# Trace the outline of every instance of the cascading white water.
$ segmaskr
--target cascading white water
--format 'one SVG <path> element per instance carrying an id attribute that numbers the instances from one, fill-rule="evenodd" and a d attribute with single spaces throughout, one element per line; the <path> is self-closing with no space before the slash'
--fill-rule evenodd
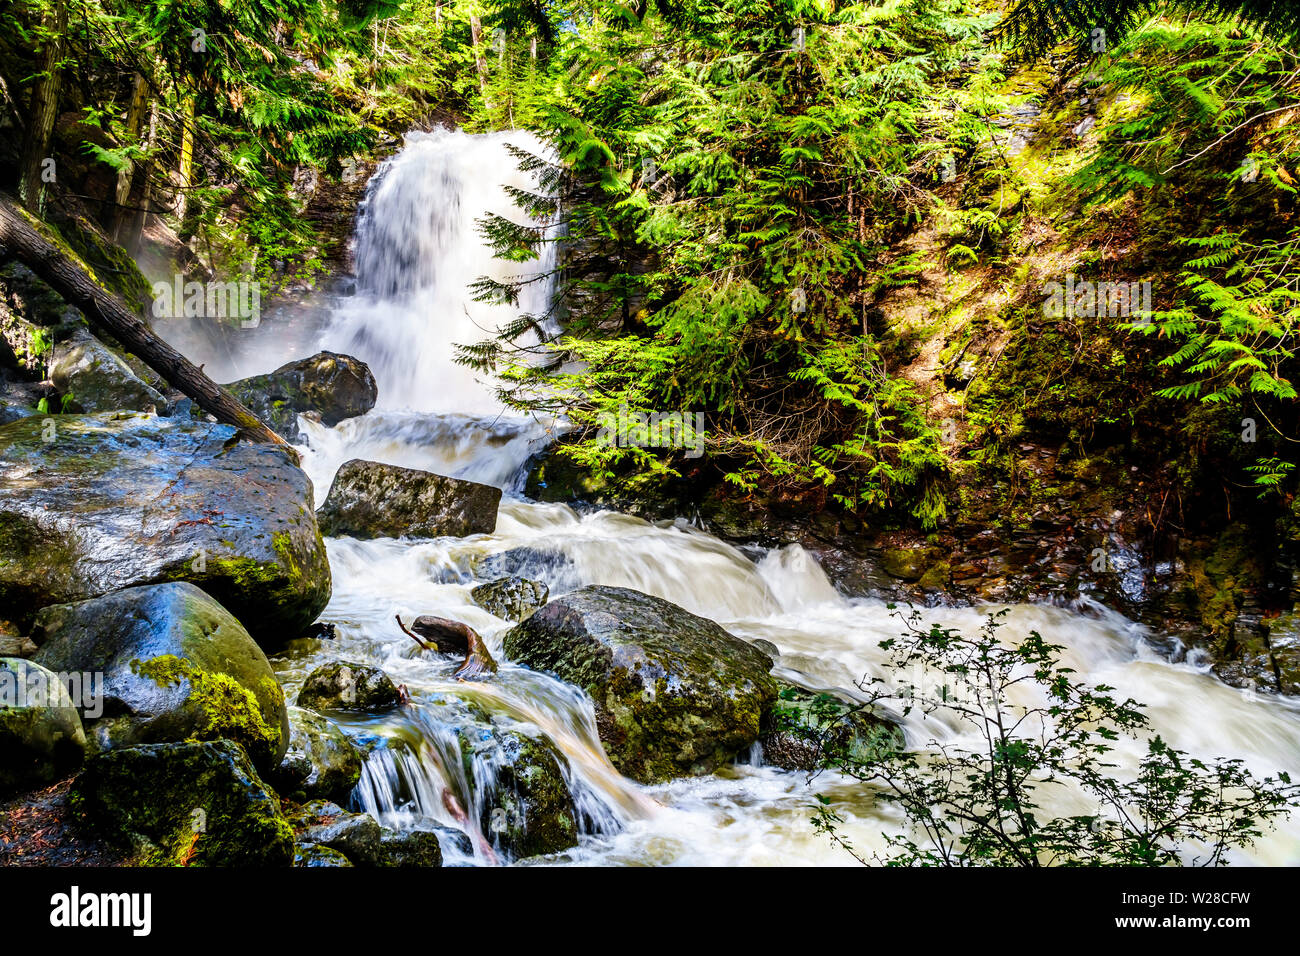
<path id="1" fill-rule="evenodd" d="M 542 244 L 538 260 L 517 264 L 487 256 L 479 234 L 479 220 L 490 213 L 518 222 L 524 218 L 505 188 L 537 190 L 536 180 L 518 169 L 519 160 L 505 149 L 508 144 L 545 157 L 550 149 L 533 136 L 518 132 L 474 136 L 456 130 L 409 134 L 403 150 L 376 173 L 360 211 L 354 250 L 358 293 L 325 332 L 323 347 L 358 357 L 369 365 L 378 380 L 380 409 L 498 414 L 492 386 L 479 380 L 471 370 L 454 362 L 452 343 L 469 344 L 486 338 L 500 329 L 502 308 L 472 300 L 466 286 L 484 276 L 502 282 L 539 277 L 523 285 L 515 312 L 546 317 L 552 294 L 553 244 Z"/>
<path id="2" fill-rule="evenodd" d="M 493 535 L 423 541 L 333 539 L 328 542 L 335 596 L 323 617 L 338 624 L 338 640 L 278 662 L 290 698 L 307 672 L 330 658 L 360 659 L 378 664 L 410 690 L 414 704 L 394 716 L 345 720 L 344 729 L 372 751 L 355 802 L 391 826 L 451 825 L 468 829 L 476 839 L 475 860 L 488 858 L 473 818 L 494 768 L 484 763 L 463 767 L 438 715 L 450 700 L 467 697 L 502 721 L 542 732 L 564 753 L 583 819 L 582 845 L 551 860 L 637 864 L 844 864 L 852 861 L 811 827 L 814 791 L 828 795 L 852 843 L 867 853 L 885 848 L 883 833 L 899 831 L 898 812 L 852 781 L 825 776 L 810 786 L 803 775 L 750 764 L 649 789 L 618 776 L 600 749 L 590 702 L 576 689 L 503 660 L 501 638 L 510 625 L 476 606 L 468 596 L 475 570 L 508 551 L 527 576 L 544 580 L 555 594 L 588 583 L 629 586 L 674 601 L 748 639 L 766 638 L 781 650 L 776 672 L 812 686 L 852 690 L 857 679 L 889 676 L 879 643 L 903 628 L 880 601 L 841 598 L 813 559 L 798 546 L 771 551 L 757 560 L 683 522 L 652 523 L 610 512 L 580 515 L 564 505 L 535 503 L 507 494 Z M 487 209 L 510 213 L 500 183 L 529 186 L 503 145 L 512 140 L 540 149 L 532 139 L 440 132 L 413 137 L 372 188 L 358 235 L 359 296 L 341 308 L 322 345 L 371 362 L 380 384 L 380 409 L 330 429 L 304 422 L 310 442 L 303 461 L 322 498 L 335 469 L 345 458 L 364 457 L 469 477 L 514 490 L 520 467 L 546 436 L 540 426 L 501 415 L 487 386 L 451 361 L 453 343 L 476 341 L 513 313 L 470 303 L 466 285 L 479 276 L 539 266 L 502 266 L 476 239 L 471 223 Z M 1014 607 L 1003 632 L 1009 636 L 1035 629 L 1068 648 L 1069 663 L 1083 676 L 1148 704 L 1152 726 L 1174 745 L 1203 757 L 1240 756 L 1256 773 L 1300 772 L 1300 701 L 1242 695 L 1219 682 L 1194 657 L 1174 663 L 1157 653 L 1142 628 L 1103 608 Z M 430 613 L 457 619 L 478 630 L 503 666 L 494 680 L 464 685 L 450 678 L 456 663 L 420 653 L 393 625 L 393 617 Z M 899 719 L 911 744 L 975 742 L 959 726 L 915 712 Z M 1259 845 L 1249 859 L 1272 864 L 1300 862 L 1300 820 L 1292 819 Z M 982 609 L 949 609 L 929 617 L 972 633 L 983 621 Z M 1085 812 L 1076 794 L 1062 793 L 1056 809 Z M 1139 756 L 1136 745 L 1124 744 L 1118 757 L 1131 763 Z"/>

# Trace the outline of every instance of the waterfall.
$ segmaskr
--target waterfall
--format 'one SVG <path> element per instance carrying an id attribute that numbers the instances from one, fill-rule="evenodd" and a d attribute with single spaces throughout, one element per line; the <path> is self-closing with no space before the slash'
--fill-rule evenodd
<path id="1" fill-rule="evenodd" d="M 376 171 L 359 212 L 354 251 L 358 295 L 336 314 L 321 343 L 325 348 L 362 358 L 377 377 L 380 408 L 433 412 L 499 413 L 491 387 L 454 360 L 454 345 L 473 343 L 498 332 L 503 321 L 522 313 L 545 316 L 552 296 L 553 243 L 543 243 L 538 260 L 518 264 L 495 258 L 479 237 L 479 220 L 490 213 L 534 227 L 514 203 L 506 189 L 539 190 L 535 178 L 518 170 L 519 161 L 506 147 L 511 146 L 545 157 L 551 150 L 533 135 L 517 132 L 472 135 L 456 130 L 408 134 L 404 149 Z M 503 282 L 541 277 L 524 285 L 517 308 L 473 302 L 466 285 L 484 276 Z"/>

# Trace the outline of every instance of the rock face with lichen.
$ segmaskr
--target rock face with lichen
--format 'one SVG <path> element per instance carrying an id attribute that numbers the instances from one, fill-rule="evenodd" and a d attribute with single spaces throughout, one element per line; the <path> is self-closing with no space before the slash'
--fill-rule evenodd
<path id="1" fill-rule="evenodd" d="M 291 362 L 267 374 L 241 379 L 226 386 L 229 391 L 280 435 L 292 441 L 299 439 L 298 414 L 312 412 L 318 414 L 325 425 L 332 426 L 348 418 L 363 415 L 374 407 L 377 397 L 377 384 L 368 366 L 356 358 L 330 352 L 321 352 L 312 356 Z"/>
<path id="2" fill-rule="evenodd" d="M 279 765 L 290 738 L 285 699 L 266 658 L 242 625 L 224 608 L 195 585 L 179 582 L 130 588 L 79 603 L 48 606 L 37 614 L 32 633 L 40 646 L 34 659 L 59 673 L 101 673 L 102 685 L 94 719 L 87 717 L 90 734 L 97 747 L 104 750 L 153 743 L 230 738 L 240 743 L 263 772 Z"/>
<path id="3" fill-rule="evenodd" d="M 104 752 L 92 759 L 74 783 L 69 804 L 85 826 L 117 843 L 133 848 L 144 864 L 249 867 L 289 866 L 294 858 L 294 836 L 275 795 L 263 784 L 242 748 L 230 740 L 155 744 Z"/>
<path id="4" fill-rule="evenodd" d="M 118 410 L 163 411 L 168 403 L 158 391 L 140 379 L 127 363 L 86 330 L 79 330 L 52 348 L 49 361 L 49 376 L 54 386 L 66 398 L 70 408 L 89 413 Z"/>
<path id="5" fill-rule="evenodd" d="M 395 769 L 405 760 L 432 744 L 444 766 L 450 769 L 444 801 L 466 815 L 462 823 L 471 832 L 476 828 L 498 859 L 514 859 L 559 852 L 579 844 L 579 815 L 565 755 L 533 725 L 521 723 L 508 716 L 492 713 L 473 697 L 446 693 L 422 693 L 417 711 L 420 733 L 400 732 L 377 743 L 367 759 L 376 763 L 375 775 L 388 775 L 399 789 L 407 786 Z M 465 858 L 473 853 L 473 844 L 465 833 L 443 829 L 438 832 L 445 853 Z"/>
<path id="6" fill-rule="evenodd" d="M 463 536 L 494 532 L 501 491 L 495 487 L 388 464 L 355 459 L 345 463 L 338 471 L 318 516 L 322 531 L 329 536 L 345 535 L 357 538 Z"/>
<path id="7" fill-rule="evenodd" d="M 380 713 L 397 706 L 400 701 L 398 690 L 391 679 L 379 667 L 344 661 L 333 661 L 317 668 L 307 676 L 297 697 L 297 707 L 317 710 L 352 711 L 370 713 Z"/>
<path id="8" fill-rule="evenodd" d="M 287 448 L 237 441 L 233 426 L 136 413 L 32 416 L 0 427 L 0 616 L 26 626 L 43 606 L 84 600 L 129 586 L 184 580 L 200 586 L 246 625 L 256 640 L 265 647 L 278 647 L 312 623 L 331 597 L 330 570 L 313 511 L 313 488 Z"/>
<path id="9" fill-rule="evenodd" d="M 30 661 L 10 658 L 0 658 L 0 795 L 46 785 L 79 766 L 84 758 L 86 743 L 78 709 L 57 674 Z"/>
<path id="10" fill-rule="evenodd" d="M 516 576 L 510 576 L 497 579 L 475 587 L 471 591 L 471 598 L 481 607 L 497 617 L 517 622 L 523 620 L 545 604 L 548 596 L 547 584 Z"/>
<path id="11" fill-rule="evenodd" d="M 506 634 L 503 647 L 510 658 L 536 669 L 550 671 L 586 690 L 594 700 L 601 739 L 612 763 L 624 774 L 651 784 L 679 776 L 711 773 L 759 738 L 761 717 L 777 698 L 777 685 L 770 676 L 771 658 L 717 625 L 664 600 L 626 588 L 590 586 L 556 598 Z"/>
<path id="12" fill-rule="evenodd" d="M 479 800 L 479 826 L 496 851 L 512 859 L 558 852 L 578 844 L 578 825 L 575 804 L 564 777 L 564 757 L 547 739 L 496 726 L 490 734 L 461 734 L 460 741 L 468 762 L 478 759 L 489 772 L 484 775 L 488 784 Z"/>

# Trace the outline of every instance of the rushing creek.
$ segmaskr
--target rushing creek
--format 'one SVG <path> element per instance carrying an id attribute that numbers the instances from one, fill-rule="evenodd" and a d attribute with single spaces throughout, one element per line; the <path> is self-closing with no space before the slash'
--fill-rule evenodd
<path id="1" fill-rule="evenodd" d="M 441 131 L 410 136 L 404 149 L 373 178 L 357 225 L 357 295 L 341 300 L 313 346 L 354 355 L 370 365 L 379 383 L 379 404 L 371 413 L 329 429 L 305 420 L 304 465 L 322 502 L 336 468 L 351 457 L 378 460 L 493 484 L 505 490 L 495 534 L 431 540 L 328 540 L 335 592 L 323 619 L 337 624 L 337 638 L 295 650 L 275 662 L 290 701 L 310 669 L 337 658 L 380 665 L 412 694 L 412 704 L 384 717 L 342 718 L 341 727 L 371 752 L 352 803 L 395 828 L 456 824 L 443 793 L 449 789 L 470 813 L 492 778 L 492 766 L 463 767 L 435 714 L 440 694 L 472 698 L 501 720 L 547 736 L 566 756 L 584 836 L 576 849 L 529 863 L 674 864 L 847 864 L 851 858 L 812 829 L 814 794 L 826 794 L 845 821 L 844 834 L 864 853 L 884 848 L 883 834 L 901 826 L 899 813 L 856 782 L 825 775 L 815 780 L 763 766 L 759 752 L 716 775 L 647 788 L 619 776 L 601 751 L 590 701 L 574 687 L 506 661 L 500 640 L 511 624 L 477 607 L 468 596 L 481 565 L 502 552 L 527 547 L 524 575 L 546 582 L 553 596 L 584 584 L 623 585 L 656 595 L 717 621 L 739 637 L 772 641 L 781 651 L 775 672 L 813 687 L 852 689 L 863 678 L 888 677 L 879 643 L 903 628 L 881 601 L 841 597 L 812 558 L 798 547 L 744 553 L 683 521 L 653 523 L 609 511 L 579 514 L 566 505 L 530 502 L 519 493 L 525 463 L 551 440 L 547 424 L 514 417 L 500 409 L 489 385 L 452 360 L 455 345 L 479 341 L 519 311 L 544 313 L 549 292 L 541 282 L 526 287 L 517 309 L 473 302 L 466 286 L 480 276 L 510 277 L 549 268 L 550 262 L 516 264 L 494 260 L 478 236 L 475 220 L 489 210 L 518 219 L 503 186 L 534 187 L 505 145 L 543 148 L 525 134 L 471 135 Z M 1102 607 L 1018 606 L 1007 617 L 1007 639 L 1034 629 L 1067 648 L 1068 663 L 1091 683 L 1106 683 L 1147 704 L 1153 728 L 1174 746 L 1204 757 L 1241 757 L 1256 774 L 1300 773 L 1300 701 L 1246 695 L 1219 682 L 1195 652 L 1173 661 L 1145 629 Z M 492 680 L 464 684 L 451 679 L 458 662 L 422 653 L 394 624 L 394 615 L 434 614 L 464 621 L 481 633 L 502 667 Z M 1300 863 L 1300 820 L 1292 818 L 1239 862 Z M 967 729 L 915 712 L 901 720 L 910 746 L 959 741 Z M 975 632 L 988 608 L 927 611 L 927 618 Z M 267 371 L 292 356 L 262 348 L 242 357 L 240 374 Z M 1053 809 L 1088 813 L 1082 799 L 1065 793 Z M 1141 750 L 1132 743 L 1119 756 L 1131 763 Z"/>

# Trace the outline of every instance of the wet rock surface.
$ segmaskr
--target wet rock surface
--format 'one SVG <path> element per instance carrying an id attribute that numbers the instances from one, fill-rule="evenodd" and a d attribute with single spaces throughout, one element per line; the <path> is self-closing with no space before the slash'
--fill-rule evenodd
<path id="1" fill-rule="evenodd" d="M 19 791 L 47 785 L 79 767 L 84 759 L 87 745 L 78 709 L 57 674 L 31 661 L 0 657 L 0 795 L 6 796 Z"/>
<path id="2" fill-rule="evenodd" d="M 69 410 L 90 413 L 118 410 L 164 411 L 168 404 L 161 393 L 141 379 L 127 363 L 88 331 L 79 330 L 52 348 L 49 363 L 49 377 L 61 396 L 66 397 Z"/>
<path id="3" fill-rule="evenodd" d="M 322 531 L 329 535 L 344 535 L 358 538 L 463 536 L 494 531 L 501 491 L 494 487 L 393 465 L 355 459 L 345 463 L 338 471 L 318 515 Z"/>
<path id="4" fill-rule="evenodd" d="M 475 587 L 471 591 L 471 597 L 479 606 L 498 617 L 517 622 L 521 621 L 546 603 L 550 591 L 544 583 L 516 576 L 510 576 L 497 579 Z"/>
<path id="5" fill-rule="evenodd" d="M 0 616 L 26 626 L 42 606 L 82 600 L 134 585 L 181 580 L 197 584 L 240 620 L 264 648 L 282 645 L 315 620 L 331 593 L 329 566 L 312 507 L 312 485 L 285 448 L 239 441 L 233 427 L 139 413 L 98 414 L 37 416 L 0 426 Z"/>
<path id="6" fill-rule="evenodd" d="M 283 761 L 271 779 L 281 793 L 298 794 L 311 798 L 345 799 L 360 779 L 362 768 L 362 758 L 349 739 L 335 723 L 322 715 L 300 707 L 288 707 L 289 742 Z"/>
<path id="7" fill-rule="evenodd" d="M 389 677 L 379 667 L 346 661 L 334 661 L 316 668 L 305 680 L 298 694 L 296 706 L 319 711 L 346 711 L 381 713 L 397 706 L 401 699 L 397 688 Z"/>
<path id="8" fill-rule="evenodd" d="M 270 867 L 290 865 L 294 855 L 293 833 L 277 799 L 257 775 L 240 745 L 225 740 L 213 742 L 154 744 L 105 752 L 92 759 L 74 784 L 70 799 L 73 812 L 87 828 L 140 853 L 141 862 L 162 865 L 192 865 Z"/>

